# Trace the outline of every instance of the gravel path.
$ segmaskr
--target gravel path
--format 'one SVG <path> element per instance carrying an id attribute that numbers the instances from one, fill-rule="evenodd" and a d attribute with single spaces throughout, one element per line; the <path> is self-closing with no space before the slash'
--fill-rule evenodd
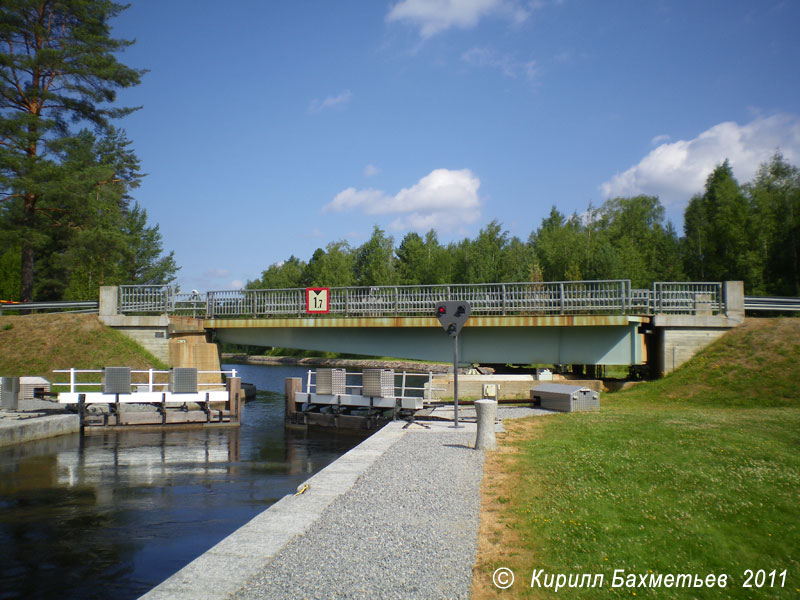
<path id="1" fill-rule="evenodd" d="M 475 438 L 475 432 L 445 431 L 438 429 L 408 432 L 369 468 L 348 492 L 336 499 L 307 534 L 294 539 L 233 597 L 238 600 L 284 598 L 413 599 L 468 598 L 477 546 L 483 454 L 470 448 Z"/>

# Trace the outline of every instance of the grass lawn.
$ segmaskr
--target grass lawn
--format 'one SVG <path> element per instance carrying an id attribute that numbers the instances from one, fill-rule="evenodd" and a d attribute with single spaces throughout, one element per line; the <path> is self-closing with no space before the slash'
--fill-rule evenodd
<path id="1" fill-rule="evenodd" d="M 82 369 L 98 369 L 107 366 L 130 366 L 135 369 L 167 369 L 165 365 L 131 339 L 121 333 L 103 325 L 95 314 L 41 314 L 21 316 L 0 316 L 0 376 L 42 376 L 51 381 L 67 381 L 67 374 L 54 374 L 50 369 L 66 369 L 72 367 Z M 83 381 L 99 381 L 99 374 L 86 374 L 78 378 Z"/>
<path id="2" fill-rule="evenodd" d="M 800 319 L 750 320 L 670 376 L 621 393 L 603 395 L 600 412 L 567 414 L 505 422 L 508 433 L 500 440 L 501 450 L 487 456 L 479 553 L 473 587 L 474 598 L 505 597 L 550 598 L 554 589 L 530 588 L 533 570 L 543 569 L 545 574 L 604 574 L 603 587 L 560 590 L 557 594 L 571 598 L 641 597 L 660 598 L 797 598 L 800 588 Z M 639 574 L 649 579 L 650 574 L 728 575 L 726 588 L 651 588 L 640 585 Z M 768 576 L 764 586 L 743 588 L 747 570 L 777 571 L 773 587 Z M 515 584 L 502 592 L 492 585 L 492 573 L 501 566 L 514 571 Z M 615 569 L 637 574 L 635 586 L 611 587 Z"/>

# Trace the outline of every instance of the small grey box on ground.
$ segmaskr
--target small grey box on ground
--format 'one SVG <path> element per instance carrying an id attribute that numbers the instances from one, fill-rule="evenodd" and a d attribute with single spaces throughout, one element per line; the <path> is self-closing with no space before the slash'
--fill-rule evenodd
<path id="1" fill-rule="evenodd" d="M 599 393 L 585 387 L 567 385 L 555 384 L 540 384 L 531 390 L 532 399 L 540 399 L 541 409 L 554 410 L 564 412 L 571 412 L 595 410 L 599 410 Z"/>
<path id="2" fill-rule="evenodd" d="M 106 394 L 127 394 L 131 393 L 131 375 L 129 367 L 106 367 L 103 369 L 102 382 L 102 391 Z"/>
<path id="3" fill-rule="evenodd" d="M 173 393 L 188 393 L 195 394 L 198 390 L 197 368 L 181 367 L 175 367 L 170 370 L 169 390 Z"/>
<path id="4" fill-rule="evenodd" d="M 316 370 L 315 382 L 316 384 L 315 390 L 317 394 L 333 395 L 346 394 L 346 370 L 341 368 L 321 368 Z"/>
<path id="5" fill-rule="evenodd" d="M 382 369 L 372 368 L 363 370 L 362 395 L 372 397 L 390 398 L 395 396 L 394 385 L 394 369 Z"/>

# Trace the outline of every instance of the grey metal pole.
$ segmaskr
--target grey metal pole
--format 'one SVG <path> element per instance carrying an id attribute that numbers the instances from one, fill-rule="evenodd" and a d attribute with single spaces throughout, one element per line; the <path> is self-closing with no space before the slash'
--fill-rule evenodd
<path id="1" fill-rule="evenodd" d="M 453 428 L 460 428 L 458 420 L 458 337 L 457 335 L 453 337 L 454 343 L 454 424 Z"/>

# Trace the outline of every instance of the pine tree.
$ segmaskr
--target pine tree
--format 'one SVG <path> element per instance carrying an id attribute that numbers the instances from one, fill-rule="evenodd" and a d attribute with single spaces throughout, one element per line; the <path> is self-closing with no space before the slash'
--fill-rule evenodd
<path id="1" fill-rule="evenodd" d="M 764 293 L 791 296 L 800 296 L 800 169 L 789 164 L 780 153 L 776 153 L 768 163 L 761 165 L 753 182 L 747 188 L 757 220 L 757 229 L 760 234 L 757 245 L 760 260 L 764 267 Z"/>
<path id="2" fill-rule="evenodd" d="M 119 62 L 115 55 L 133 42 L 111 38 L 109 21 L 125 8 L 108 0 L 4 0 L 0 6 L 0 216 L 19 244 L 21 257 L 21 300 L 33 299 L 35 257 L 51 240 L 50 229 L 67 226 L 73 216 L 65 202 L 65 192 L 69 192 L 69 178 L 61 161 L 67 148 L 78 135 L 72 128 L 75 124 L 91 125 L 100 131 L 109 131 L 111 121 L 136 109 L 113 106 L 117 90 L 138 84 L 144 71 L 130 68 Z"/>
<path id="3" fill-rule="evenodd" d="M 757 290 L 761 283 L 761 269 L 758 258 L 758 244 L 753 244 L 757 231 L 748 200 L 734 177 L 727 159 L 709 175 L 703 195 L 694 197 L 685 211 L 684 227 L 686 238 L 686 270 L 690 278 L 713 281 L 744 280 L 746 290 Z"/>

